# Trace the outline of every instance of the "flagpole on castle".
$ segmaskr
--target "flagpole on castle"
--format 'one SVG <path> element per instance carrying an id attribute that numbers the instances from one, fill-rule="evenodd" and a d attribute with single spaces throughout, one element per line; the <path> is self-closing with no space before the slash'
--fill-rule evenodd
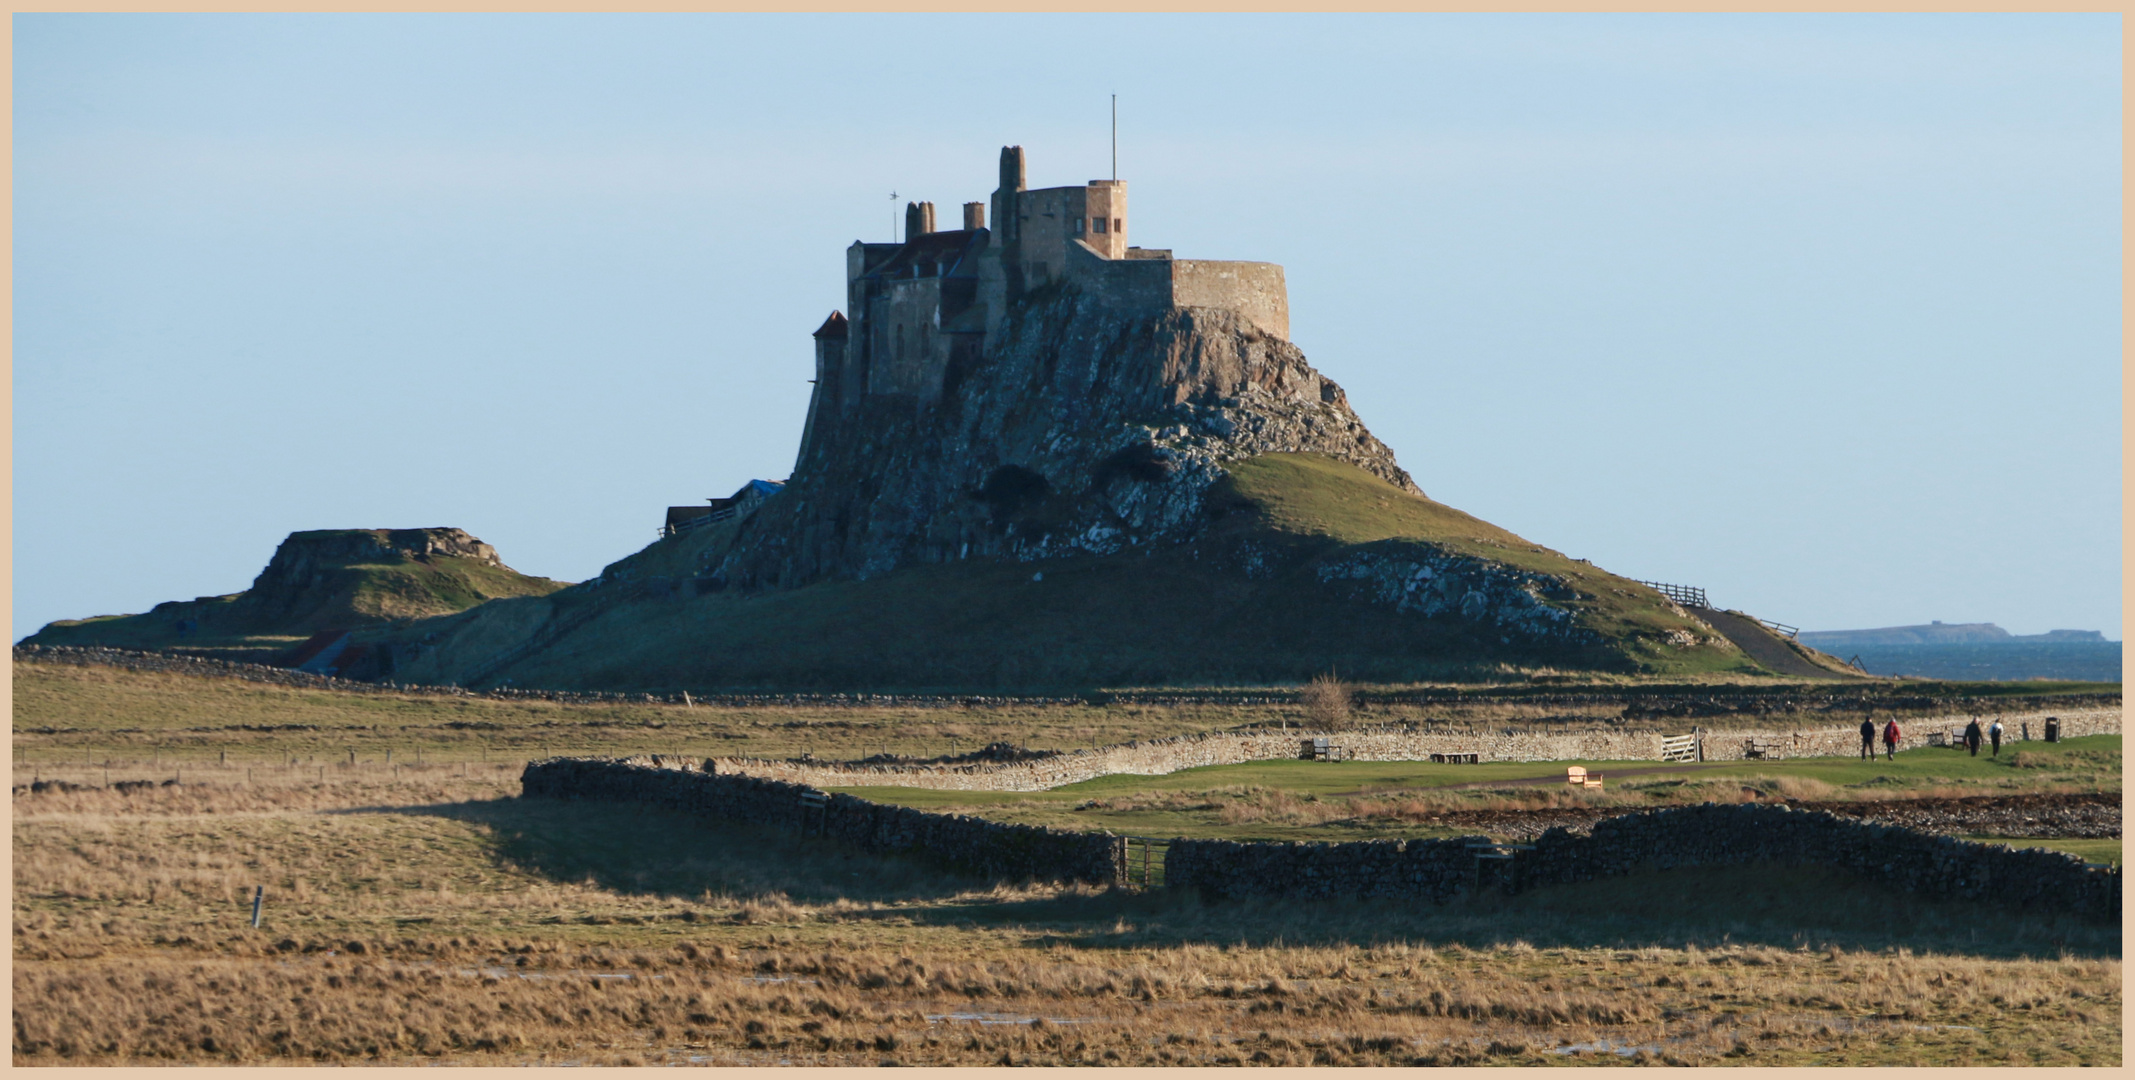
<path id="1" fill-rule="evenodd" d="M 1117 182 L 1117 93 L 1111 95 L 1112 127 L 1112 181 Z"/>

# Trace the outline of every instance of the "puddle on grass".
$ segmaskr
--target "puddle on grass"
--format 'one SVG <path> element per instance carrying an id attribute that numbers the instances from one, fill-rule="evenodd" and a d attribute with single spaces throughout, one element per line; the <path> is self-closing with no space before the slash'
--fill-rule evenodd
<path id="1" fill-rule="evenodd" d="M 1583 1053 L 1610 1053 L 1624 1057 L 1631 1057 L 1642 1051 L 1657 1054 L 1663 1051 L 1662 1045 L 1656 1043 L 1640 1044 L 1616 1043 L 1611 1040 L 1603 1039 L 1596 1042 L 1573 1044 L 1545 1049 L 1546 1054 L 1569 1055 Z"/>
<path id="2" fill-rule="evenodd" d="M 1076 1024 L 1094 1022 L 1088 1018 L 1075 1018 L 1024 1016 L 1013 1014 L 982 1012 L 952 1012 L 937 1014 L 924 1014 L 929 1023 L 956 1022 L 973 1022 L 983 1025 L 1027 1025 L 1041 1019 L 1050 1024 Z"/>

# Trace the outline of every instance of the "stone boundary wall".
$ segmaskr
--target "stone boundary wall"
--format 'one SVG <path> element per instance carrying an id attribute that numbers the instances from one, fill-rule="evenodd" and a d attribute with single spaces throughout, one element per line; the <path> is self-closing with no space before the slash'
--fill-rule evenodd
<path id="1" fill-rule="evenodd" d="M 1639 812 L 1598 821 L 1587 836 L 1552 828 L 1528 850 L 1516 851 L 1498 879 L 1509 891 L 1619 876 L 1646 869 L 1773 864 L 1833 867 L 1881 884 L 1917 893 L 1983 902 L 2020 912 L 2060 911 L 2090 920 L 2119 921 L 2121 910 L 2121 870 L 2086 866 L 2079 857 L 2040 848 L 2016 850 L 1779 806 L 1711 805 Z M 1476 861 L 1463 840 L 1324 843 L 1245 843 L 1215 840 L 1174 840 L 1166 856 L 1166 887 L 1195 889 L 1214 896 L 1447 898 L 1474 886 Z"/>
<path id="2" fill-rule="evenodd" d="M 1519 761 L 1650 759 L 1659 757 L 1661 733 L 1597 729 L 1585 731 L 1465 730 L 1330 733 L 1307 730 L 1186 735 L 1073 751 L 1020 761 L 867 765 L 717 758 L 719 770 L 826 787 L 894 786 L 960 790 L 1038 791 L 1113 774 L 1161 775 L 1193 767 L 1300 758 L 1303 741 L 1325 736 L 1356 761 L 1426 761 L 1431 753 L 1483 753 L 1484 760 Z"/>
<path id="3" fill-rule="evenodd" d="M 1902 890 L 2002 905 L 2014 910 L 2066 912 L 2087 919 L 2118 920 L 2121 906 L 2121 870 L 2087 866 L 2075 856 L 2037 848 L 2017 850 L 1783 806 L 1710 805 L 1641 811 L 1597 821 L 1586 836 L 1555 827 L 1513 857 L 1493 882 L 1510 891 L 1624 875 L 1642 870 L 1774 863 L 1833 867 Z M 918 855 L 979 874 L 1013 878 L 1125 884 L 1128 870 L 1124 839 L 1107 834 L 1071 832 L 884 805 L 775 780 L 704 772 L 694 763 L 656 755 L 612 760 L 555 758 L 528 764 L 521 777 L 525 796 L 633 802 L 834 839 L 866 851 Z M 1476 886 L 1473 837 L 1450 840 L 1383 840 L 1342 843 L 1246 842 L 1178 839 L 1169 844 L 1165 886 L 1230 897 L 1449 899 Z M 819 808 L 803 804 L 802 795 L 823 795 Z"/>
<path id="4" fill-rule="evenodd" d="M 522 792 L 529 797 L 592 799 L 648 804 L 738 822 L 827 837 L 870 852 L 918 854 L 970 872 L 1014 879 L 1064 880 L 1106 883 L 1124 880 L 1125 841 L 1115 836 L 994 822 L 970 816 L 935 813 L 875 803 L 842 794 L 827 795 L 820 808 L 805 807 L 800 798 L 815 789 L 776 780 L 703 772 L 692 762 L 656 755 L 611 760 L 555 758 L 529 763 L 522 774 Z"/>
<path id="5" fill-rule="evenodd" d="M 1659 760 L 1663 736 L 1690 733 L 1687 723 L 1677 732 L 1595 727 L 1585 729 L 1481 728 L 1333 733 L 1307 730 L 1189 735 L 1072 751 L 1022 761 L 893 764 L 819 763 L 732 757 L 716 759 L 719 770 L 822 787 L 888 786 L 954 790 L 1040 791 L 1110 774 L 1161 775 L 1193 767 L 1300 758 L 1304 740 L 1324 736 L 1354 761 L 1420 761 L 1435 753 L 1479 753 L 1483 761 L 1512 762 Z M 1745 760 L 1749 741 L 1778 746 L 1784 757 L 1844 756 L 1858 754 L 1858 727 L 1778 732 L 1734 731 L 1703 734 L 1705 761 Z M 2030 722 L 2035 739 L 2042 733 L 2045 716 L 2058 716 L 2064 737 L 2121 733 L 2121 713 L 2117 708 L 2001 715 L 2012 741 L 2021 722 Z M 1923 751 L 1927 732 L 1960 729 L 1971 717 L 1966 714 L 1902 720 L 1900 752 Z"/>
<path id="6" fill-rule="evenodd" d="M 2122 733 L 2122 709 L 2096 707 L 2077 709 L 2040 709 L 2017 712 L 1986 709 L 1900 719 L 1899 753 L 1928 749 L 1927 735 L 1934 732 L 1959 732 L 1977 715 L 1984 728 L 1998 718 L 2005 726 L 2004 750 L 2013 744 L 2021 747 L 2021 726 L 2028 722 L 2033 740 L 2042 740 L 2044 720 L 2050 716 L 2059 719 L 2061 738 Z M 1784 757 L 1857 756 L 1860 743 L 1857 725 L 1820 730 L 1773 732 L 1743 731 L 1706 732 L 1704 738 L 1705 761 L 1745 759 L 1748 740 L 1754 739 L 1760 744 L 1778 744 Z M 1880 731 L 1887 716 L 1877 719 L 1877 753 L 1882 753 Z"/>

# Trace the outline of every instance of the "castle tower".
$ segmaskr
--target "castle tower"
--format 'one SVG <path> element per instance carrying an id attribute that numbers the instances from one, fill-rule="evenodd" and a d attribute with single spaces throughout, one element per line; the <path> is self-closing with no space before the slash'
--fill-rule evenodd
<path id="1" fill-rule="evenodd" d="M 1085 219 L 1081 224 L 1080 240 L 1110 259 L 1126 258 L 1127 249 L 1127 201 L 1126 182 L 1118 180 L 1092 180 L 1087 185 L 1084 206 Z"/>
<path id="2" fill-rule="evenodd" d="M 1026 189 L 1025 159 L 1023 148 L 1019 146 L 1002 147 L 999 165 L 999 185 L 993 196 L 992 215 L 993 227 L 1000 244 L 1012 244 L 1019 238 L 1017 195 Z"/>
<path id="3" fill-rule="evenodd" d="M 822 430 L 829 426 L 841 407 L 841 386 L 848 334 L 848 321 L 842 313 L 834 310 L 814 334 L 816 378 L 797 459 L 804 461 L 809 455 L 814 442 Z"/>
<path id="4" fill-rule="evenodd" d="M 963 230 L 970 231 L 985 228 L 985 204 L 978 202 L 965 202 L 963 206 Z"/>

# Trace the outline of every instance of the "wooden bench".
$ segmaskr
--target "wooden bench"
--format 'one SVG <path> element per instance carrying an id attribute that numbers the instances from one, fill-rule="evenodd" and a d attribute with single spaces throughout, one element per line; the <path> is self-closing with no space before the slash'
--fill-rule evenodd
<path id="1" fill-rule="evenodd" d="M 1325 760 L 1336 761 L 1345 760 L 1349 756 L 1343 747 L 1336 745 L 1325 736 L 1302 740 L 1301 758 L 1308 760 Z"/>
<path id="2" fill-rule="evenodd" d="M 1603 776 L 1598 773 L 1589 773 L 1583 766 L 1568 766 L 1567 771 L 1567 781 L 1569 785 L 1598 789 L 1603 787 Z"/>
<path id="3" fill-rule="evenodd" d="M 1762 740 L 1754 738 L 1745 738 L 1744 757 L 1748 759 L 1759 759 L 1776 760 L 1784 757 L 1785 744 L 1776 740 Z"/>
<path id="4" fill-rule="evenodd" d="M 1429 755 L 1429 760 L 1434 763 L 1476 764 L 1480 763 L 1480 754 L 1476 752 L 1434 752 Z"/>

